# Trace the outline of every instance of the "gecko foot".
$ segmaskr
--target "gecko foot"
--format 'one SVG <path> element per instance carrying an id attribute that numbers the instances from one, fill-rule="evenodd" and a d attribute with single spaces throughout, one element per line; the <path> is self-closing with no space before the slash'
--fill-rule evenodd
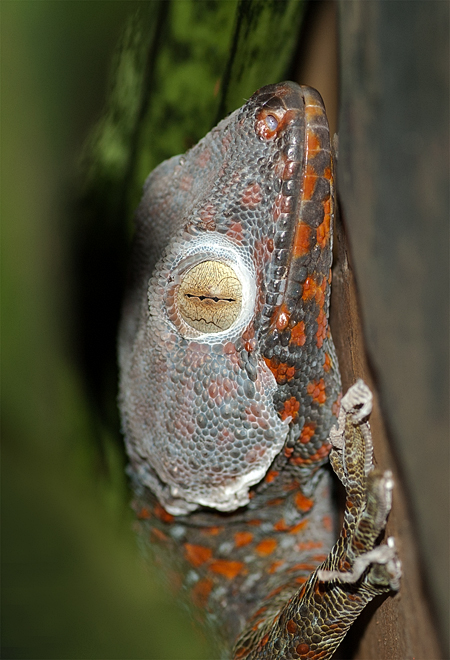
<path id="1" fill-rule="evenodd" d="M 355 584 L 361 580 L 364 585 L 380 593 L 389 590 L 398 590 L 401 576 L 401 563 L 397 554 L 393 537 L 387 539 L 387 545 L 375 546 L 378 537 L 385 527 L 391 507 L 394 482 L 391 471 L 382 472 L 374 468 L 371 432 L 367 418 L 372 408 L 372 393 L 360 379 L 355 385 L 351 387 L 343 398 L 337 427 L 330 435 L 333 446 L 330 457 L 331 465 L 346 489 L 346 503 L 343 528 L 340 538 L 324 564 L 330 564 L 322 567 L 317 572 L 318 580 L 325 582 L 336 580 L 341 583 Z"/>

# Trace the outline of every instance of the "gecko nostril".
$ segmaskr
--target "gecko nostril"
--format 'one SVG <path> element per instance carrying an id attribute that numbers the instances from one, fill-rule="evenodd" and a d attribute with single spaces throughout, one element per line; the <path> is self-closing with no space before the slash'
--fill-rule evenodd
<path id="1" fill-rule="evenodd" d="M 274 138 L 279 130 L 285 113 L 281 109 L 273 110 L 269 112 L 267 108 L 262 108 L 258 113 L 256 117 L 255 130 L 256 134 L 263 140 L 270 140 Z"/>
<path id="2" fill-rule="evenodd" d="M 278 122 L 277 118 L 273 115 L 269 114 L 270 115 L 267 115 L 265 120 L 268 128 L 271 132 L 276 130 L 278 126 Z"/>

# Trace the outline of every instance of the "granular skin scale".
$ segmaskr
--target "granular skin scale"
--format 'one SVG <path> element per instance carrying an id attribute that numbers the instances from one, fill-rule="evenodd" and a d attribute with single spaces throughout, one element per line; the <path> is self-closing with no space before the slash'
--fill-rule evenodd
<path id="1" fill-rule="evenodd" d="M 316 90 L 287 82 L 262 88 L 187 153 L 164 162 L 149 175 L 137 214 L 129 284 L 119 339 L 120 403 L 140 532 L 148 540 L 171 583 L 193 607 L 197 617 L 213 630 L 226 658 L 330 658 L 358 614 L 375 595 L 399 586 L 400 567 L 393 543 L 373 548 L 389 513 L 392 479 L 372 469 L 370 434 L 367 422 L 370 394 L 362 382 L 347 392 L 342 408 L 338 365 L 328 324 L 334 206 L 334 163 L 324 105 Z M 335 546 L 335 521 L 327 467 L 330 450 L 333 468 L 348 492 L 343 529 Z"/>

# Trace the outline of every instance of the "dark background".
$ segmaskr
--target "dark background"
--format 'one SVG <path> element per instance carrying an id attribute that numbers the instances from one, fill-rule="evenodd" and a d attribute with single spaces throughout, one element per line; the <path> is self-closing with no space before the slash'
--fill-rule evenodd
<path id="1" fill-rule="evenodd" d="M 170 600 L 151 568 L 147 568 L 138 550 L 132 528 L 122 456 L 106 424 L 102 424 L 85 388 L 77 343 L 76 270 L 73 266 L 73 203 L 77 190 L 77 159 L 87 134 L 100 114 L 105 98 L 110 60 L 132 3 L 124 2 L 2 2 L 2 201 L 3 231 L 2 268 L 3 342 L 2 360 L 3 474 L 3 513 L 2 658 L 211 658 L 201 635 L 193 631 L 190 621 Z"/>

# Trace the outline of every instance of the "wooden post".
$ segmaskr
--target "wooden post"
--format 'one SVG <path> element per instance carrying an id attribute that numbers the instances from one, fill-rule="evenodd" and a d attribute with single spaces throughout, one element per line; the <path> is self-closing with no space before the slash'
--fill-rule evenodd
<path id="1" fill-rule="evenodd" d="M 369 660 L 437 659 L 450 657 L 438 645 L 445 645 L 448 632 L 448 343 L 447 339 L 448 301 L 447 251 L 448 241 L 448 62 L 448 2 L 362 2 L 346 0 L 339 4 L 340 90 L 338 188 L 350 249 L 341 226 L 338 230 L 338 256 L 333 286 L 332 327 L 342 370 L 344 390 L 361 375 L 378 396 L 371 422 L 378 465 L 395 470 L 394 504 L 387 531 L 397 539 L 405 573 L 399 595 L 385 600 L 378 609 L 369 610 L 354 627 L 339 657 Z"/>

